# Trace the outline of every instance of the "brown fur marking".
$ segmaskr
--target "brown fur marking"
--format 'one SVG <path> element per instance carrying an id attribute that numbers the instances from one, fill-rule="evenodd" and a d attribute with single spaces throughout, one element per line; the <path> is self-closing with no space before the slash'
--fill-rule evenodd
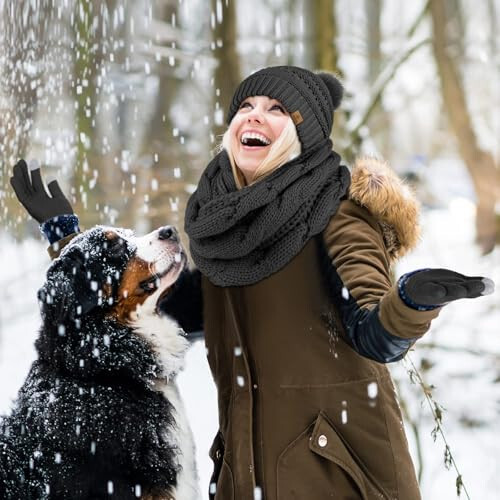
<path id="1" fill-rule="evenodd" d="M 116 317 L 117 321 L 123 324 L 127 324 L 130 320 L 130 313 L 136 309 L 137 305 L 143 304 L 149 295 L 138 287 L 140 282 L 152 276 L 147 263 L 141 259 L 133 258 L 129 262 L 121 280 L 118 295 L 119 298 L 111 313 Z"/>

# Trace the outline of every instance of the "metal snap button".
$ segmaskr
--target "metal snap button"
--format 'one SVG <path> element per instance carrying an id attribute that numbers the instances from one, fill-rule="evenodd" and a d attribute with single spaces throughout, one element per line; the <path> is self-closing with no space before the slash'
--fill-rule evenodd
<path id="1" fill-rule="evenodd" d="M 318 437 L 318 445 L 321 447 L 325 447 L 327 445 L 328 441 L 327 437 L 323 434 Z"/>
<path id="2" fill-rule="evenodd" d="M 216 458 L 219 459 L 221 458 L 221 452 L 218 448 L 215 453 Z"/>

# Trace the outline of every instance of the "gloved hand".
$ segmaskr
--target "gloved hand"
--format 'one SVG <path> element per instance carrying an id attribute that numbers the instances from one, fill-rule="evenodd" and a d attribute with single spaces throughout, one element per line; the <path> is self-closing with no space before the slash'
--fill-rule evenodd
<path id="1" fill-rule="evenodd" d="M 31 171 L 31 181 L 27 165 L 24 160 L 20 160 L 13 168 L 13 176 L 9 179 L 18 199 L 32 217 L 40 223 L 42 223 L 58 215 L 70 214 L 74 213 L 70 203 L 61 190 L 56 179 L 52 181 L 47 186 L 52 197 L 48 195 L 43 185 L 39 168 Z"/>
<path id="2" fill-rule="evenodd" d="M 493 293 L 495 287 L 494 283 L 491 279 L 483 277 L 468 277 L 450 270 L 437 268 L 438 269 L 427 269 L 419 270 L 408 276 L 405 280 L 403 285 L 405 294 L 415 303 L 421 305 L 442 305 L 455 300 L 463 298 L 475 298 Z"/>

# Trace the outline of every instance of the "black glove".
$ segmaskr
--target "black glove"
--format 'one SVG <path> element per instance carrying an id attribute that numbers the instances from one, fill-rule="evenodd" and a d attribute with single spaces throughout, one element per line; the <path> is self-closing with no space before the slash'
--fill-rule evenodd
<path id="1" fill-rule="evenodd" d="M 39 168 L 31 171 L 31 181 L 27 165 L 24 160 L 20 160 L 13 168 L 13 176 L 9 179 L 18 199 L 32 217 L 40 223 L 44 222 L 58 215 L 73 214 L 74 212 L 69 202 L 59 187 L 57 180 L 51 181 L 47 186 L 52 197 L 48 195 L 43 185 Z"/>
<path id="2" fill-rule="evenodd" d="M 439 269 L 426 269 L 415 272 L 406 278 L 404 285 L 404 293 L 415 303 L 421 305 L 443 305 L 454 300 L 465 298 L 474 298 L 493 293 L 494 289 L 494 283 L 491 279 L 482 277 L 468 277 L 450 270 L 437 268 Z"/>

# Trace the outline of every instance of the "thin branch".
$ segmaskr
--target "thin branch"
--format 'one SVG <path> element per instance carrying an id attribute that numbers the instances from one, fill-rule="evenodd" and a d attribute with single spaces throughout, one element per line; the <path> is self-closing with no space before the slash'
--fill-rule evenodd
<path id="1" fill-rule="evenodd" d="M 399 402 L 403 415 L 406 421 L 410 427 L 414 435 L 415 440 L 416 444 L 417 457 L 418 461 L 418 470 L 417 475 L 419 485 L 422 480 L 424 465 L 423 458 L 421 441 L 419 428 L 417 424 L 413 418 L 412 420 L 406 401 L 403 397 L 399 397 Z M 395 383 L 398 389 L 398 394 L 400 394 L 399 384 L 395 380 Z"/>
<path id="2" fill-rule="evenodd" d="M 419 342 L 418 345 L 419 348 L 436 349 L 443 350 L 449 352 L 454 352 L 470 354 L 475 356 L 486 357 L 490 357 L 496 360 L 500 360 L 500 353 L 496 352 L 489 352 L 485 350 L 468 348 L 468 347 L 455 346 L 451 346 L 437 343 L 433 342 Z"/>
<path id="3" fill-rule="evenodd" d="M 427 38 L 410 47 L 392 67 L 390 71 L 386 70 L 387 74 L 379 85 L 377 90 L 372 97 L 371 101 L 357 125 L 352 130 L 350 134 L 352 141 L 348 148 L 352 148 L 359 136 L 359 131 L 367 122 L 369 117 L 380 101 L 383 93 L 388 84 L 393 78 L 400 66 L 416 51 L 423 46 L 431 42 L 431 39 Z"/>
<path id="4" fill-rule="evenodd" d="M 422 389 L 426 400 L 428 404 L 436 424 L 431 434 L 435 440 L 438 433 L 440 434 L 445 445 L 444 463 L 448 469 L 452 464 L 457 474 L 456 480 L 457 496 L 459 496 L 463 490 L 468 500 L 470 498 L 466 488 L 463 482 L 462 476 L 458 469 L 450 448 L 446 439 L 444 431 L 442 427 L 442 414 L 443 408 L 433 399 L 432 392 L 433 387 L 426 384 L 421 376 L 419 371 L 414 364 L 410 356 L 408 354 L 403 360 L 404 363 L 409 362 L 412 368 L 407 368 L 407 371 L 410 377 L 411 383 L 417 383 Z"/>
<path id="5" fill-rule="evenodd" d="M 424 45 L 432 41 L 428 38 L 421 41 L 408 49 L 390 69 L 386 68 L 380 73 L 378 80 L 375 84 L 377 91 L 373 94 L 372 99 L 365 112 L 357 125 L 353 128 L 349 134 L 350 138 L 350 144 L 345 148 L 346 156 L 355 156 L 352 154 L 362 141 L 360 130 L 367 122 L 370 116 L 377 106 L 381 99 L 383 92 L 401 65 L 417 50 Z M 410 39 L 414 34 L 430 8 L 430 0 L 427 0 L 419 15 L 418 15 L 406 34 L 406 38 Z"/>
<path id="6" fill-rule="evenodd" d="M 407 37 L 409 38 L 413 36 L 420 23 L 424 18 L 428 12 L 429 10 L 430 4 L 430 0 L 427 0 L 427 1 L 419 15 L 415 20 L 413 24 L 410 28 L 407 33 Z"/>

